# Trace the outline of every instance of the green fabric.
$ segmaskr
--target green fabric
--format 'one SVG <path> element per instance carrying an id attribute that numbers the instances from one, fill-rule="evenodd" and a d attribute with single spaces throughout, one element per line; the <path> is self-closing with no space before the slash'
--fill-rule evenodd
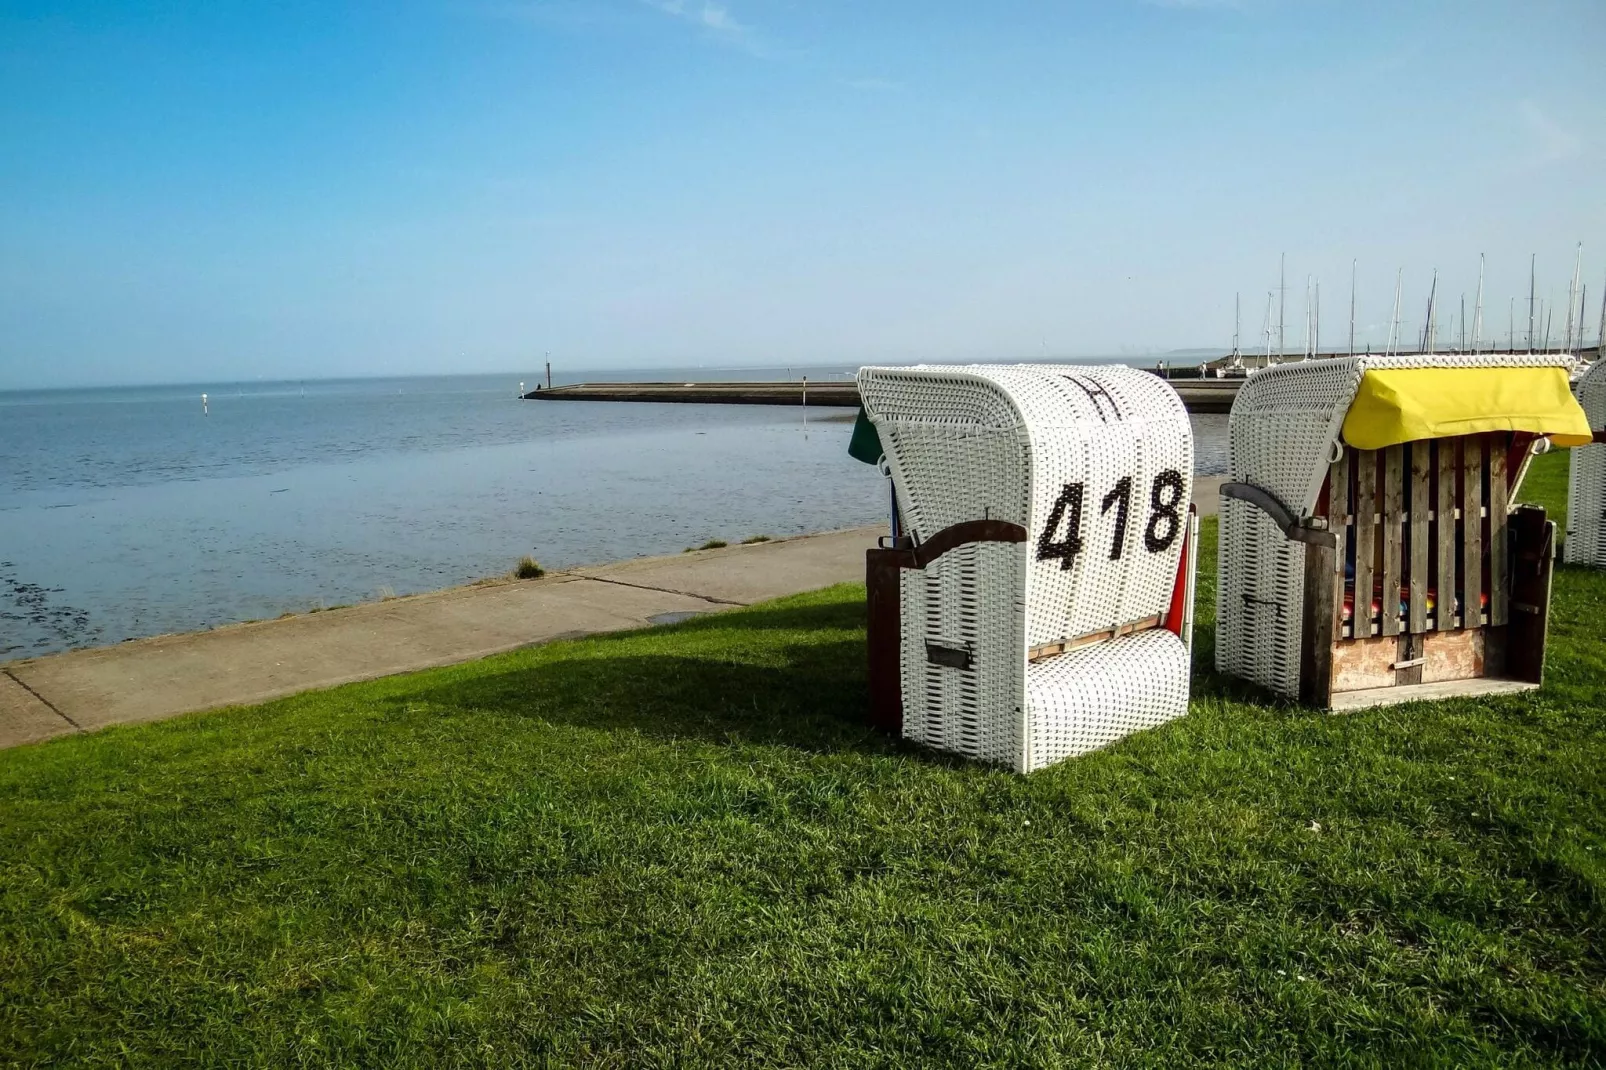
<path id="1" fill-rule="evenodd" d="M 861 405 L 859 410 L 851 438 L 848 451 L 851 457 L 868 464 L 878 464 L 884 452 L 877 430 Z"/>

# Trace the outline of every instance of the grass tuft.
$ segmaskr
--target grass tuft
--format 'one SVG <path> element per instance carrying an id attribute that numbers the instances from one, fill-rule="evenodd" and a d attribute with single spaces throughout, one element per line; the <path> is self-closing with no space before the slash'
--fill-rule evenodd
<path id="1" fill-rule="evenodd" d="M 700 546 L 686 548 L 686 553 L 722 548 L 726 547 L 729 545 L 726 541 L 715 538 L 709 540 Z"/>
<path id="2" fill-rule="evenodd" d="M 517 579 L 534 579 L 543 577 L 547 571 L 532 557 L 524 556 L 518 563 L 512 571 L 513 577 Z"/>
<path id="3" fill-rule="evenodd" d="M 742 540 L 742 544 L 747 545 L 763 543 L 771 541 L 772 537 L 766 534 L 758 534 L 746 538 Z"/>

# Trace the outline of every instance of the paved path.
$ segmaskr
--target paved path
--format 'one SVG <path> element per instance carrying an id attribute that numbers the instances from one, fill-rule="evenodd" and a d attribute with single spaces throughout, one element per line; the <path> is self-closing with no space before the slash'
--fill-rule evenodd
<path id="1" fill-rule="evenodd" d="M 227 705 L 256 703 L 306 690 L 465 661 L 555 639 L 635 628 L 863 578 L 864 553 L 884 528 L 867 528 L 576 570 L 533 580 L 480 585 L 191 634 L 163 636 L 0 665 L 0 747 Z"/>
<path id="2" fill-rule="evenodd" d="M 537 580 L 481 585 L 197 633 L 157 637 L 0 665 L 0 748 L 126 723 L 148 721 L 221 706 L 255 703 L 303 691 L 465 661 L 551 640 L 642 627 L 863 578 L 864 552 L 885 529 L 874 527 L 574 570 Z M 1200 478 L 1194 495 L 1203 513 L 1215 512 L 1217 479 Z"/>

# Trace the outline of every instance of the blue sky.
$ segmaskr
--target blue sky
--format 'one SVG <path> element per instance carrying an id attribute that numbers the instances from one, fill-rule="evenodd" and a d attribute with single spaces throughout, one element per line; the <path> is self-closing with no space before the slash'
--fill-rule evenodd
<path id="1" fill-rule="evenodd" d="M 1290 345 L 1303 338 L 1306 276 L 1323 281 L 1323 340 L 1337 342 L 1347 328 L 1350 261 L 1359 260 L 1362 333 L 1381 338 L 1399 267 L 1413 337 L 1435 267 L 1448 305 L 1475 287 L 1478 253 L 1489 255 L 1486 320 L 1504 337 L 1509 296 L 1527 293 L 1528 254 L 1539 254 L 1541 295 L 1564 296 L 1579 240 L 1593 305 L 1606 283 L 1606 6 L 1595 0 L 1387 3 L 1285 0 L 982 4 L 779 0 L 457 0 L 369 3 L 0 3 L 0 387 L 534 369 L 548 350 L 560 368 L 890 362 L 1126 354 L 1230 342 L 1234 292 L 1243 292 L 1245 346 L 1256 345 L 1279 253 L 1288 254 Z"/>

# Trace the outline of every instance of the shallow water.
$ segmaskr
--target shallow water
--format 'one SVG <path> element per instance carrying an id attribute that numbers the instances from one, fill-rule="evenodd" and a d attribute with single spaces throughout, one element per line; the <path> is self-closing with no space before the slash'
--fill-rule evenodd
<path id="1" fill-rule="evenodd" d="M 801 411 L 787 407 L 518 401 L 514 376 L 0 393 L 0 660 L 450 586 L 505 572 L 525 553 L 552 569 L 680 550 L 708 539 L 787 535 L 880 522 L 886 510 L 884 481 L 845 454 L 852 425 L 845 410 Z M 1195 417 L 1199 471 L 1220 471 L 1225 465 L 1225 417 Z M 684 369 L 651 377 L 711 379 L 719 374 Z"/>

